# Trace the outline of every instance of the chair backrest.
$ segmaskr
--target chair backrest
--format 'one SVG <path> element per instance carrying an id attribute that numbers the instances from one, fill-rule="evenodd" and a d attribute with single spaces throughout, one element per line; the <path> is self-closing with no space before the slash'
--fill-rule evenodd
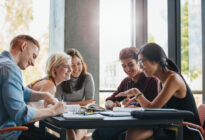
<path id="1" fill-rule="evenodd" d="M 200 106 L 199 104 L 198 110 L 200 121 L 202 128 L 204 123 L 205 117 L 205 104 L 201 104 Z"/>
<path id="2" fill-rule="evenodd" d="M 17 126 L 15 127 L 11 127 L 0 129 L 0 133 L 8 131 L 24 131 L 28 130 L 28 127 L 24 126 Z"/>

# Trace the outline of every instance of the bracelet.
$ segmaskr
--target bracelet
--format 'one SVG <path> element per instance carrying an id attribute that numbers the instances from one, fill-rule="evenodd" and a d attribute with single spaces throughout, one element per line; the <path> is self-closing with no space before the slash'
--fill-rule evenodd
<path id="1" fill-rule="evenodd" d="M 138 92 L 135 96 L 135 100 L 137 100 L 138 96 L 144 94 L 142 92 Z"/>

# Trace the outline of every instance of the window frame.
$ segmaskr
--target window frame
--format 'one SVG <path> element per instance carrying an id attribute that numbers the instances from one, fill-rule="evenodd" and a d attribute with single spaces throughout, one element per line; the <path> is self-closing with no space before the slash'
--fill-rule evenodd
<path id="1" fill-rule="evenodd" d="M 168 28 L 168 58 L 172 59 L 177 65 L 181 72 L 181 24 L 180 20 L 181 16 L 180 10 L 181 6 L 181 1 L 179 0 L 167 0 Z M 147 30 L 148 26 L 147 19 L 148 15 L 147 10 L 147 0 L 132 0 L 132 5 L 133 5 L 132 9 L 133 13 L 132 17 L 136 19 L 132 19 L 135 24 L 136 25 L 131 25 L 134 32 L 132 32 L 132 45 L 138 48 L 143 44 L 147 42 L 148 37 L 147 34 Z M 202 79 L 202 91 L 200 90 L 197 91 L 193 90 L 192 92 L 195 94 L 202 94 L 202 100 L 204 104 L 205 102 L 205 13 L 203 12 L 202 11 L 205 11 L 205 1 L 201 0 L 201 5 L 202 27 Z M 98 90 L 101 92 L 114 92 L 114 90 Z M 136 20 L 138 19 L 143 19 L 141 20 Z"/>
<path id="2" fill-rule="evenodd" d="M 168 57 L 172 59 L 177 65 L 181 72 L 181 24 L 180 20 L 181 12 L 180 14 L 181 1 L 179 0 L 168 0 L 168 39 L 169 37 L 168 44 Z M 191 91 L 195 94 L 202 94 L 202 101 L 204 104 L 205 100 L 205 83 L 204 85 L 205 77 L 205 25 L 205 13 L 202 12 L 203 11 L 205 10 L 205 1 L 203 0 L 201 0 L 201 5 L 202 27 L 202 67 L 202 90 L 193 90 Z"/>
<path id="3" fill-rule="evenodd" d="M 202 20 L 202 95 L 203 93 L 202 98 L 202 102 L 205 103 L 205 13 L 202 11 L 205 11 L 205 1 L 203 0 L 201 0 L 201 14 L 202 18 L 201 16 Z"/>

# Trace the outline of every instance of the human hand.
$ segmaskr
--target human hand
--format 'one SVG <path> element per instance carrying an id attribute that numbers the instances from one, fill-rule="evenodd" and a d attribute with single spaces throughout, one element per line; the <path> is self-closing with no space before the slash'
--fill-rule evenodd
<path id="1" fill-rule="evenodd" d="M 54 115 L 58 115 L 64 113 L 66 109 L 66 106 L 64 102 L 61 101 L 56 104 L 51 108 L 54 112 Z"/>
<path id="2" fill-rule="evenodd" d="M 124 106 L 130 99 L 129 98 L 125 98 L 122 103 Z"/>
<path id="3" fill-rule="evenodd" d="M 48 107 L 49 104 L 56 105 L 54 104 L 58 103 L 58 100 L 51 95 L 51 93 L 47 92 L 42 93 L 44 94 L 44 107 Z"/>
<path id="4" fill-rule="evenodd" d="M 93 99 L 89 99 L 85 100 L 86 104 L 84 105 L 91 104 L 96 104 L 96 101 Z"/>
<path id="5" fill-rule="evenodd" d="M 93 104 L 96 104 L 96 101 L 94 100 L 93 99 L 91 103 Z"/>
<path id="6" fill-rule="evenodd" d="M 112 109 L 114 106 L 114 102 L 111 100 L 107 100 L 105 103 L 106 110 L 107 109 Z"/>
<path id="7" fill-rule="evenodd" d="M 137 88 L 133 88 L 126 91 L 122 92 L 121 92 L 114 97 L 128 97 L 128 98 L 135 95 L 139 92 L 140 92 Z"/>
<path id="8" fill-rule="evenodd" d="M 128 101 L 124 103 L 124 107 L 134 107 L 136 106 L 131 104 L 135 102 L 136 102 L 135 97 L 132 98 L 127 100 Z"/>
<path id="9" fill-rule="evenodd" d="M 111 109 L 112 111 L 113 107 L 120 107 L 121 106 L 120 102 L 117 102 L 119 101 L 114 102 L 110 100 L 108 100 L 107 102 L 106 100 L 105 106 L 107 109 Z"/>
<path id="10" fill-rule="evenodd" d="M 114 107 L 121 107 L 121 105 L 119 101 L 115 101 L 117 102 L 114 102 Z"/>

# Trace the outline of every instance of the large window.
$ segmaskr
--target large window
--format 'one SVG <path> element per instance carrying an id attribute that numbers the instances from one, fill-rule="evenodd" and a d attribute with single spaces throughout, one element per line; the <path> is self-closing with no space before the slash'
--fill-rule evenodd
<path id="1" fill-rule="evenodd" d="M 153 42 L 159 44 L 165 51 L 167 55 L 168 53 L 168 28 L 167 11 L 167 0 L 149 0 L 147 1 L 148 19 L 148 42 Z"/>
<path id="2" fill-rule="evenodd" d="M 119 53 L 122 48 L 129 47 L 131 46 L 131 39 L 132 41 L 131 34 L 131 1 L 129 0 L 101 0 L 100 3 L 100 90 L 115 90 L 119 84 L 125 76 L 125 75 L 121 67 L 121 64 L 119 60 Z M 100 96 L 100 100 L 104 101 L 106 94 L 101 92 Z M 108 93 L 109 95 L 112 93 Z"/>
<path id="3" fill-rule="evenodd" d="M 9 44 L 12 38 L 17 35 L 20 34 L 28 34 L 32 36 L 38 40 L 40 44 L 41 48 L 40 53 L 36 61 L 36 63 L 35 67 L 31 67 L 23 71 L 23 77 L 24 83 L 25 85 L 42 77 L 45 69 L 45 64 L 48 54 L 48 49 L 49 43 L 48 45 L 49 33 L 49 0 L 42 0 L 44 1 L 38 0 L 1 0 L 0 3 L 0 11 L 1 15 L 0 22 L 0 42 L 1 46 L 0 47 L 0 51 L 5 50 L 9 50 Z"/>
<path id="4" fill-rule="evenodd" d="M 201 93 L 202 89 L 202 39 L 201 12 L 201 0 L 181 0 L 181 69 L 182 73 L 192 90 L 196 93 Z M 201 94 L 196 97 L 197 101 L 201 103 L 202 101 Z"/>
<path id="5" fill-rule="evenodd" d="M 114 90 L 125 75 L 122 70 L 122 69 L 118 60 L 119 51 L 123 48 L 134 44 L 133 37 L 135 29 L 133 25 L 138 17 L 134 16 L 132 9 L 133 9 L 133 5 L 137 5 L 136 2 L 142 3 L 147 5 L 141 9 L 142 11 L 137 10 L 134 12 L 144 12 L 145 17 L 139 17 L 143 19 L 137 19 L 138 20 L 144 20 L 145 30 L 147 24 L 147 42 L 154 42 L 162 46 L 168 57 L 168 55 L 180 65 L 179 60 L 181 63 L 181 72 L 193 92 L 194 93 L 202 93 L 202 40 L 201 9 L 201 0 L 181 0 L 180 2 L 176 1 L 158 0 L 147 0 L 147 2 L 134 0 L 130 1 L 117 0 L 104 0 L 100 2 L 100 71 L 100 90 Z M 197 103 L 199 105 L 202 101 L 202 94 L 194 94 Z M 147 8 L 147 10 L 143 11 L 143 8 Z M 144 32 L 142 31 L 141 35 L 143 36 Z M 181 14 L 179 16 L 179 8 Z M 181 50 L 179 53 L 179 46 Z M 147 19 L 145 18 L 147 13 Z M 169 20 L 170 24 L 167 24 Z M 170 36 L 168 40 L 168 35 Z M 179 42 L 179 37 L 181 39 Z M 179 28 L 181 29 L 179 32 Z"/>

